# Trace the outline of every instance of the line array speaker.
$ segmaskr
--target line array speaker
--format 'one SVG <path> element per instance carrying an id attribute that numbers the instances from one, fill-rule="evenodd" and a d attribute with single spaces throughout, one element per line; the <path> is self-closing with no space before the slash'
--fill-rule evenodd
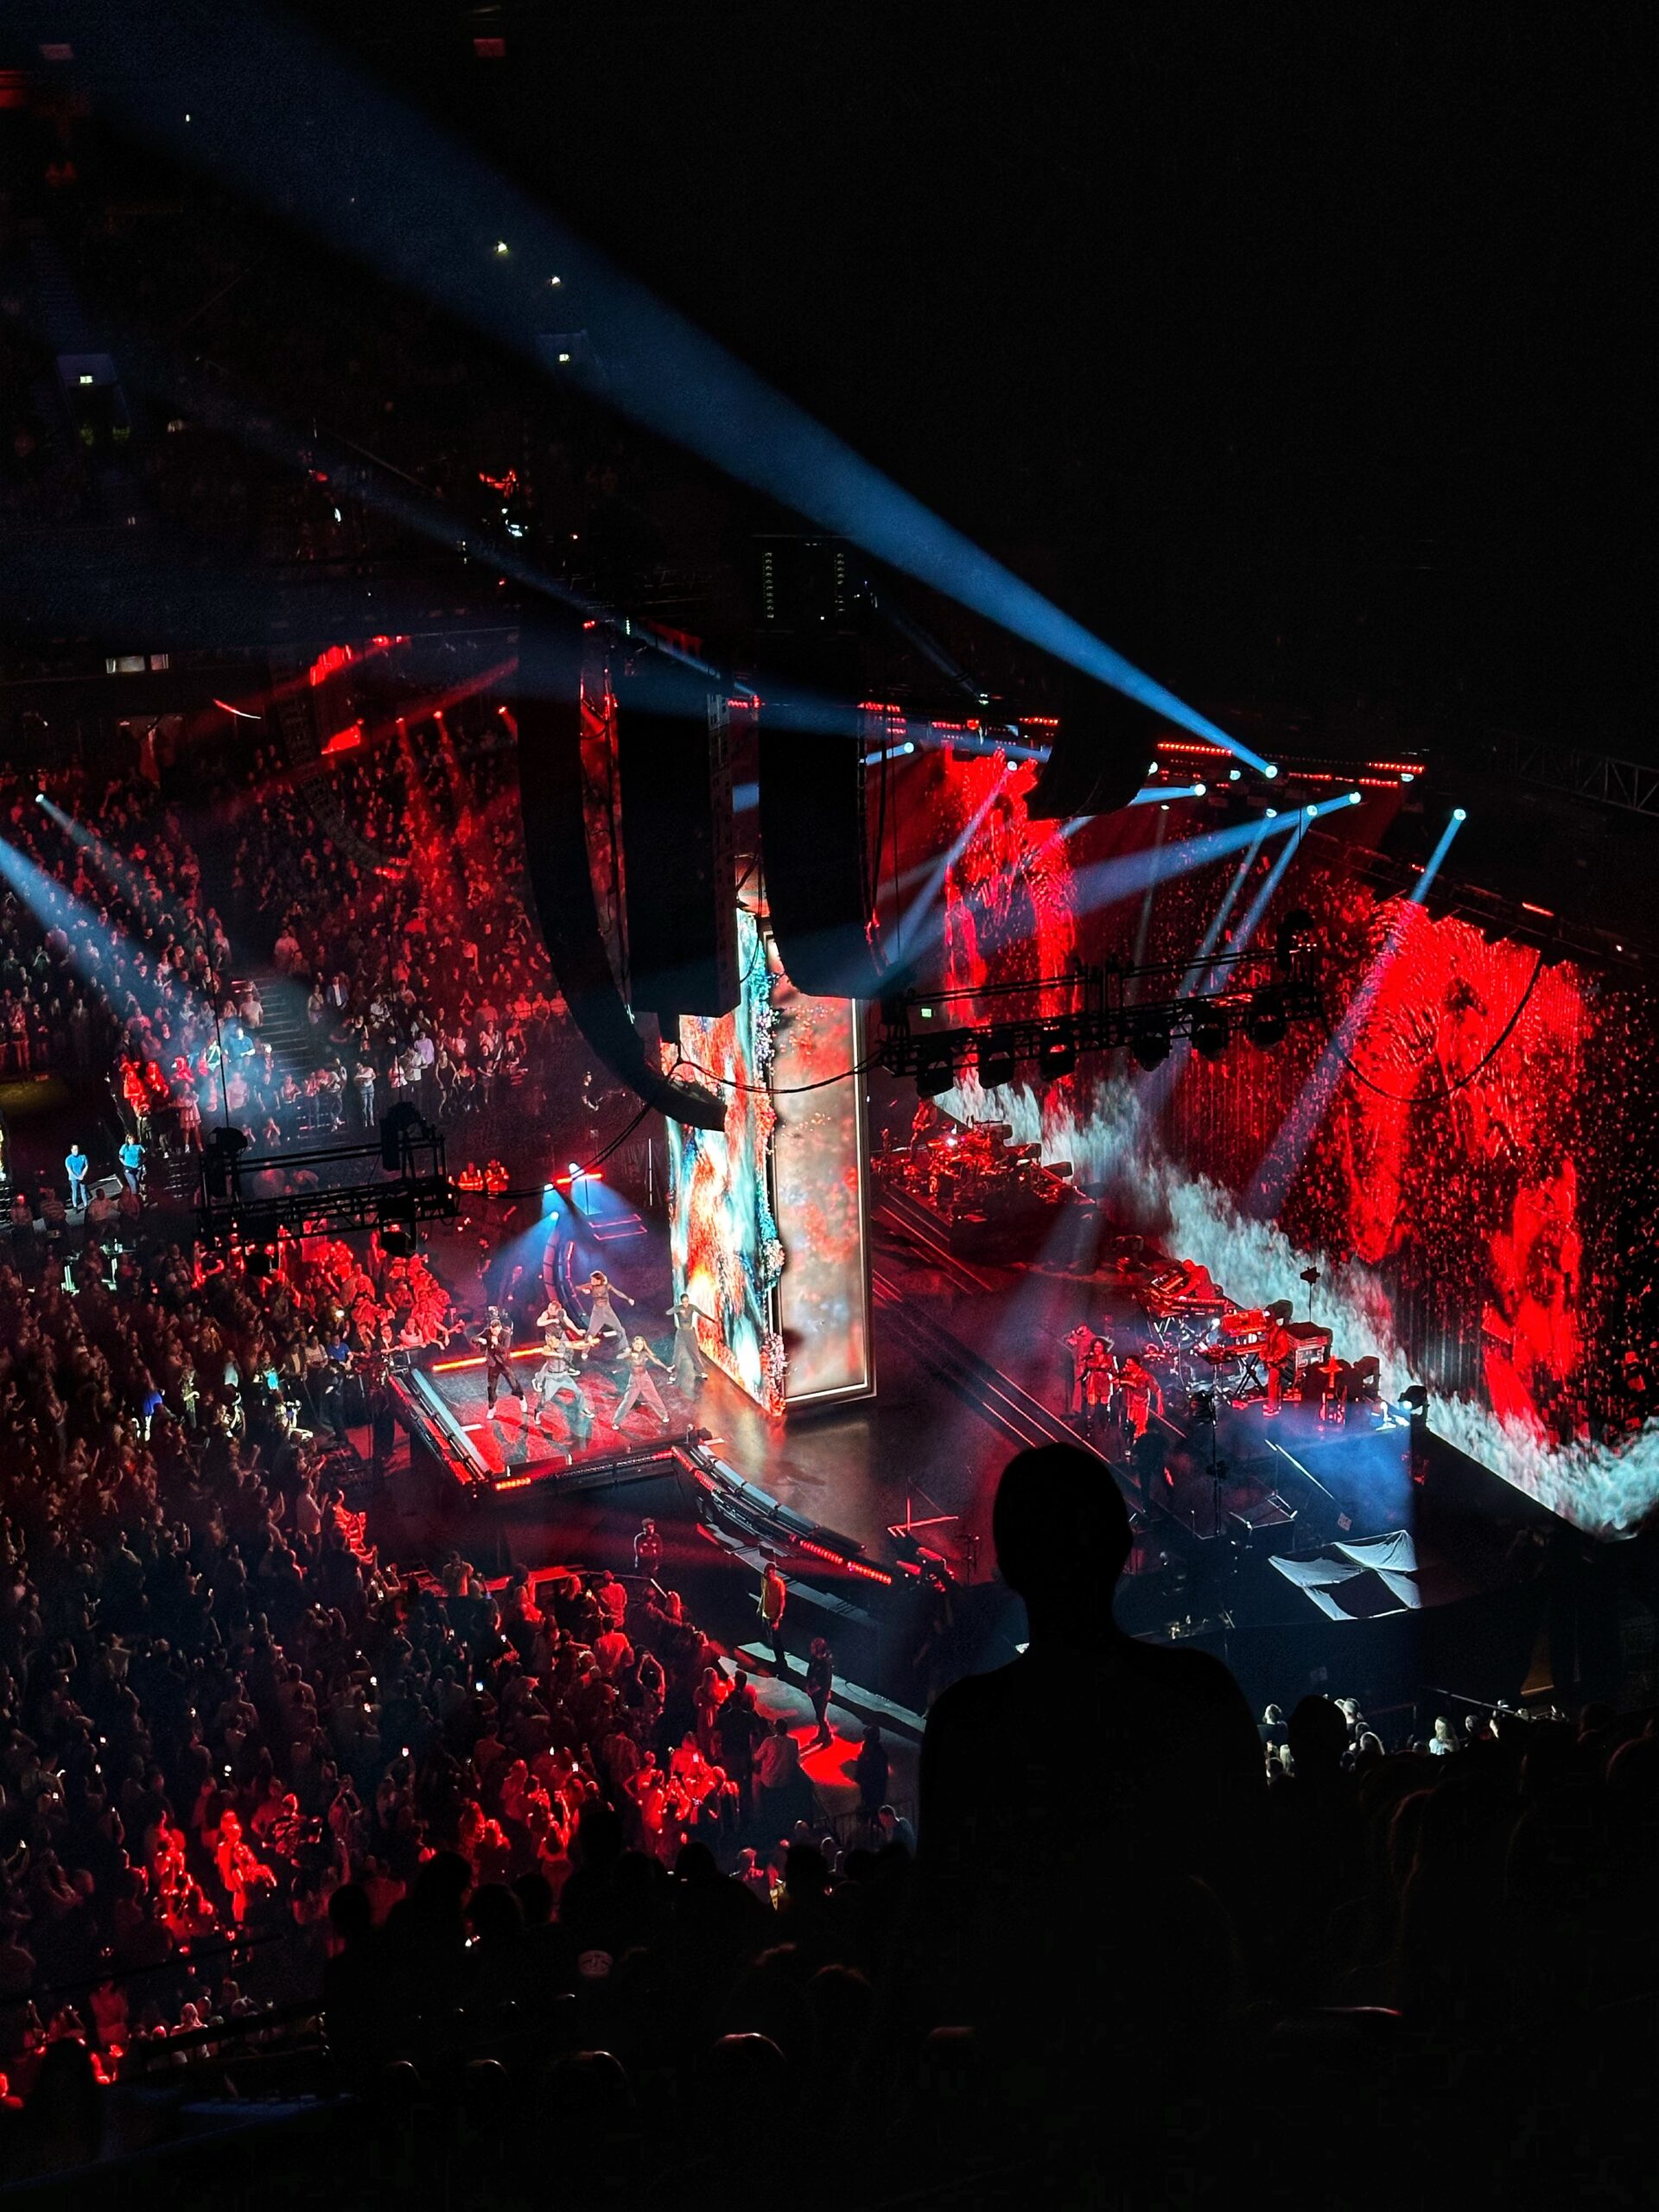
<path id="1" fill-rule="evenodd" d="M 1127 807 L 1144 782 L 1155 747 L 1159 723 L 1147 709 L 1070 668 L 1062 680 L 1060 721 L 1052 747 L 1028 799 L 1027 812 L 1032 819 L 1057 819 L 1113 812 Z"/>
<path id="2" fill-rule="evenodd" d="M 866 998 L 874 995 L 879 977 L 869 941 L 862 747 L 843 735 L 794 729 L 766 729 L 763 721 L 760 741 L 760 813 L 766 889 L 772 931 L 786 973 L 798 989 L 819 996 Z"/>
<path id="3" fill-rule="evenodd" d="M 736 1007 L 740 995 L 734 880 L 732 772 L 725 702 L 711 696 L 702 722 L 624 702 L 619 715 L 619 772 L 626 868 L 625 889 L 631 1005 L 661 1016 L 723 1014 Z"/>
<path id="4" fill-rule="evenodd" d="M 579 669 L 555 639 L 534 651 L 527 633 L 520 641 L 521 670 L 526 687 L 518 703 L 520 794 L 531 885 L 550 960 L 575 1022 L 603 1064 L 643 1100 L 682 1123 L 713 1130 L 724 1128 L 725 1103 L 700 1084 L 666 1080 L 651 1061 L 618 985 L 601 932 L 588 855 L 582 801 Z"/>

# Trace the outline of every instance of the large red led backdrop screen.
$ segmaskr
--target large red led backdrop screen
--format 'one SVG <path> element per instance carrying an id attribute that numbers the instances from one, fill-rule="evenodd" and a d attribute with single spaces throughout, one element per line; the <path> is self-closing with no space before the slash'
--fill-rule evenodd
<path id="1" fill-rule="evenodd" d="M 1659 1255 L 1648 1198 L 1659 1155 L 1651 1092 L 1656 1060 L 1655 1011 L 1646 994 L 1380 891 L 1359 876 L 1336 841 L 1284 830 L 1146 888 L 1123 859 L 1210 827 L 1197 809 L 1146 810 L 1072 825 L 1028 820 L 1029 764 L 931 753 L 906 765 L 898 795 L 894 874 L 912 896 L 908 925 L 939 946 L 939 982 L 959 988 L 1052 976 L 1071 958 L 1189 962 L 1232 894 L 1224 950 L 1255 906 L 1255 944 L 1269 944 L 1287 912 L 1306 909 L 1321 935 L 1327 1028 L 1300 1028 L 1268 1050 L 1239 1038 L 1215 1060 L 1176 1049 L 1149 1071 L 1116 1054 L 1039 1094 L 1018 1084 L 984 1099 L 971 1081 L 941 1104 L 1004 1120 L 1102 1197 L 1111 1226 L 1141 1231 L 1207 1267 L 1230 1296 L 1251 1305 L 1285 1296 L 1333 1329 L 1339 1357 L 1379 1356 L 1389 1395 L 1423 1382 L 1435 1431 L 1542 1503 L 1589 1529 L 1631 1527 L 1659 1497 L 1659 1422 L 1651 1417 Z"/>

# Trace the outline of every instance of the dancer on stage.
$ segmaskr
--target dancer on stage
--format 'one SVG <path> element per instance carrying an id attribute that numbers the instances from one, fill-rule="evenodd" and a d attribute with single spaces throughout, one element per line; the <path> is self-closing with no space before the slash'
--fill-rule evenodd
<path id="1" fill-rule="evenodd" d="M 675 1323 L 675 1336 L 670 1366 L 677 1388 L 687 1397 L 694 1396 L 706 1377 L 707 1369 L 701 1352 L 696 1325 L 699 1313 L 688 1295 L 683 1294 L 669 1311 Z"/>
<path id="2" fill-rule="evenodd" d="M 526 1391 L 512 1367 L 510 1357 L 512 1337 L 512 1325 L 497 1306 L 487 1307 L 486 1325 L 482 1334 L 474 1339 L 475 1345 L 486 1354 L 486 1407 L 493 1415 L 499 1388 L 504 1381 L 508 1390 L 518 1398 L 521 1407 L 526 1402 Z"/>
<path id="3" fill-rule="evenodd" d="M 653 1353 L 644 1336 L 635 1336 L 624 1354 L 631 1374 L 623 1394 L 611 1418 L 611 1426 L 618 1431 L 641 1399 L 665 1427 L 671 1425 L 671 1418 L 660 1394 L 647 1370 L 653 1365 L 666 1375 L 670 1371 L 667 1364 Z"/>
<path id="4" fill-rule="evenodd" d="M 611 1301 L 614 1296 L 631 1307 L 635 1301 L 611 1283 L 603 1271 L 595 1269 L 590 1276 L 587 1287 L 590 1300 L 590 1307 L 587 1323 L 587 1333 L 595 1338 L 615 1337 L 617 1347 L 616 1358 L 626 1357 L 628 1346 L 627 1336 L 618 1319 Z"/>
<path id="5" fill-rule="evenodd" d="M 556 1406 L 564 1413 L 568 1445 L 575 1450 L 585 1450 L 593 1433 L 594 1415 L 576 1365 L 578 1351 L 593 1346 L 597 1340 L 590 1337 L 570 1337 L 549 1330 L 544 1338 L 544 1357 L 532 1381 L 537 1402 L 537 1424 L 546 1434 L 546 1417 L 550 1406 Z"/>

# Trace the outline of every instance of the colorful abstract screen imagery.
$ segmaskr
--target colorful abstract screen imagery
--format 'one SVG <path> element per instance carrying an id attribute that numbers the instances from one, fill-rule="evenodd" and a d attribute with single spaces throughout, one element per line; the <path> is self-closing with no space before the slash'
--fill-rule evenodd
<path id="1" fill-rule="evenodd" d="M 760 919 L 741 907 L 738 936 L 743 993 L 736 1011 L 716 1020 L 682 1018 L 679 1040 L 686 1061 L 719 1079 L 728 1102 L 723 1130 L 706 1133 L 669 1123 L 672 1259 L 676 1292 L 690 1295 L 706 1354 L 766 1411 L 866 1395 L 874 1388 L 865 1206 L 865 1121 L 861 1083 L 845 1078 L 860 1058 L 861 1013 L 852 1002 L 810 998 L 792 989 Z"/>

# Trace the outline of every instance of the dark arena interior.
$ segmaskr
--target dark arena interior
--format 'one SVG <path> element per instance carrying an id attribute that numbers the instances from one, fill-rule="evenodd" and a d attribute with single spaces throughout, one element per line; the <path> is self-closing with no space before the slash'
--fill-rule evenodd
<path id="1" fill-rule="evenodd" d="M 1659 705 L 1655 685 L 1654 16 L 1649 10 L 677 10 L 463 0 L 14 0 L 0 22 L 0 2179 L 22 2203 L 620 2208 L 1413 2207 L 1653 2202 L 1659 1989 Z"/>

